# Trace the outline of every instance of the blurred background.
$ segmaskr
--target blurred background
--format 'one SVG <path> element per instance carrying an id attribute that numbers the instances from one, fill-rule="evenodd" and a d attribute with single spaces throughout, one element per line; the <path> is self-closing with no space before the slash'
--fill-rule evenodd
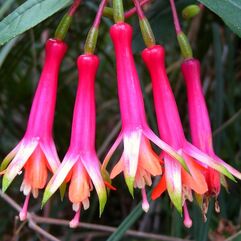
<path id="1" fill-rule="evenodd" d="M 200 59 L 202 66 L 203 87 L 207 102 L 211 119 L 216 153 L 223 159 L 241 171 L 241 41 L 218 17 L 206 8 L 200 14 L 190 21 L 181 20 L 184 31 L 188 34 L 194 52 L 194 56 Z M 150 211 L 144 215 L 139 206 L 133 215 L 128 215 L 138 204 L 141 199 L 140 193 L 136 191 L 134 200 L 129 194 L 121 174 L 113 181 L 113 185 L 120 188 L 115 192 L 111 191 L 103 216 L 99 220 L 98 213 L 98 201 L 95 194 L 91 197 L 91 205 L 88 211 L 83 211 L 81 215 L 81 222 L 95 223 L 107 226 L 118 227 L 123 221 L 127 222 L 127 226 L 134 230 L 155 234 L 157 237 L 132 235 L 123 237 L 117 240 L 179 240 L 178 238 L 202 241 L 209 240 L 222 241 L 238 232 L 241 228 L 241 186 L 239 181 L 235 183 L 228 180 L 229 193 L 222 189 L 219 199 L 221 210 L 220 214 L 214 213 L 213 202 L 210 203 L 207 222 L 203 224 L 201 212 L 194 201 L 189 207 L 193 223 L 192 229 L 185 229 L 182 219 L 170 203 L 169 197 L 165 194 L 151 205 Z M 66 11 L 62 10 L 30 30 L 7 43 L 0 50 L 0 159 L 2 160 L 23 136 L 32 100 L 41 71 L 44 59 L 44 45 L 47 39 L 53 35 L 58 23 Z M 64 156 L 69 144 L 73 108 L 77 84 L 77 75 L 76 58 L 82 53 L 86 35 L 94 19 L 99 2 L 95 0 L 85 0 L 75 15 L 73 23 L 66 39 L 69 49 L 61 67 L 54 127 L 54 137 L 58 150 L 60 158 Z M 120 118 L 117 94 L 114 53 L 113 48 L 109 35 L 109 28 L 113 22 L 109 19 L 103 17 L 96 53 L 101 59 L 96 82 L 97 128 L 96 148 L 101 161 L 120 130 Z M 179 109 L 186 135 L 190 140 L 187 112 L 187 101 L 184 83 L 180 70 L 181 57 L 175 36 L 169 4 L 168 0 L 154 0 L 144 8 L 159 43 L 164 45 L 166 49 L 166 64 L 169 76 Z M 6 241 L 15 240 L 48 240 L 29 228 L 26 223 L 21 223 L 17 217 L 18 213 L 0 197 L 0 240 Z M 153 130 L 157 133 L 156 117 L 154 112 L 150 81 L 147 71 L 142 62 L 140 54 L 144 47 L 136 15 L 127 20 L 134 27 L 133 48 L 138 71 L 143 90 L 149 123 Z M 107 227 L 105 231 L 82 228 L 72 230 L 65 226 L 41 224 L 43 228 L 60 240 L 106 240 L 110 235 Z M 73 215 L 72 208 L 66 197 L 62 203 L 57 193 L 43 210 L 40 210 L 41 194 L 37 200 L 32 199 L 30 203 L 30 211 L 42 216 L 61 219 L 70 219 Z M 24 2 L 23 0 L 0 0 L 0 19 L 2 19 Z M 23 205 L 24 197 L 19 190 L 22 178 L 20 175 L 8 190 L 7 194 L 19 204 Z M 180 16 L 181 10 L 190 3 L 198 3 L 192 0 L 176 0 Z M 119 149 L 119 155 L 115 155 L 110 165 L 110 169 L 121 154 Z M 133 7 L 132 2 L 124 0 L 126 9 Z M 241 240 L 241 234 L 236 236 L 233 240 Z"/>

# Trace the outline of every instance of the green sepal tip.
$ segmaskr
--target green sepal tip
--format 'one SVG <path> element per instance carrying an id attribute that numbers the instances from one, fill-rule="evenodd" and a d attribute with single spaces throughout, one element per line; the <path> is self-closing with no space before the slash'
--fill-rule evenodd
<path id="1" fill-rule="evenodd" d="M 2 182 L 2 191 L 5 192 L 6 192 L 6 191 L 10 185 L 12 181 L 13 180 L 9 180 L 4 174 Z"/>
<path id="2" fill-rule="evenodd" d="M 59 187 L 60 193 L 61 201 L 63 201 L 66 190 L 66 188 L 67 184 L 64 182 L 63 182 L 60 187 L 60 189 Z"/>
<path id="3" fill-rule="evenodd" d="M 220 177 L 220 181 L 222 186 L 225 188 L 226 192 L 230 193 L 229 192 L 229 190 L 227 181 L 224 175 L 221 174 Z"/>
<path id="4" fill-rule="evenodd" d="M 173 204 L 177 210 L 180 215 L 182 216 L 183 209 L 182 208 L 182 193 L 179 191 L 173 190 L 173 187 L 168 187 L 168 183 L 167 186 L 167 187 L 170 198 Z"/>
<path id="5" fill-rule="evenodd" d="M 102 190 L 104 191 L 102 192 L 98 195 L 99 201 L 99 216 L 100 218 L 104 210 L 107 200 L 107 195 L 106 190 Z"/>
<path id="6" fill-rule="evenodd" d="M 130 176 L 126 177 L 125 176 L 125 181 L 129 191 L 133 199 L 134 197 L 134 182 L 135 178 Z"/>
<path id="7" fill-rule="evenodd" d="M 42 209 L 53 194 L 52 192 L 51 192 L 47 189 L 45 189 L 43 197 L 41 204 L 41 209 Z"/>

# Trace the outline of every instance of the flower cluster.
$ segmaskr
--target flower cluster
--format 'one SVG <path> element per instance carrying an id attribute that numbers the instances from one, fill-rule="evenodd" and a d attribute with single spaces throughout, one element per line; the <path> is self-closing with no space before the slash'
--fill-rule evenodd
<path id="1" fill-rule="evenodd" d="M 132 40 L 132 27 L 124 21 L 123 5 L 121 0 L 113 0 L 113 15 L 115 23 L 110 29 L 110 34 L 114 47 L 116 62 L 118 93 L 122 126 L 120 133 L 108 152 L 102 163 L 97 156 L 95 148 L 96 115 L 95 106 L 95 79 L 99 63 L 99 59 L 94 53 L 98 35 L 98 30 L 102 14 L 107 1 L 102 0 L 93 25 L 90 30 L 86 41 L 84 54 L 79 56 L 77 62 L 79 78 L 73 115 L 70 145 L 61 163 L 59 159 L 52 136 L 59 68 L 67 49 L 67 45 L 63 40 L 71 21 L 73 15 L 80 1 L 75 1 L 68 13 L 61 22 L 56 32 L 55 38 L 47 40 L 45 62 L 32 105 L 25 135 L 16 147 L 6 157 L 1 164 L 2 188 L 5 192 L 16 176 L 24 172 L 23 182 L 20 189 L 26 197 L 20 216 L 21 221 L 26 219 L 29 200 L 31 193 L 36 199 L 40 189 L 44 189 L 42 205 L 59 189 L 63 197 L 67 183 L 69 184 L 68 197 L 75 212 L 74 217 L 70 223 L 70 227 L 76 227 L 79 222 L 81 208 L 89 209 L 91 192 L 95 187 L 99 200 L 99 214 L 103 212 L 107 199 L 108 189 L 115 189 L 111 184 L 111 180 L 122 172 L 130 193 L 134 198 L 134 188 L 140 189 L 142 197 L 142 207 L 146 213 L 150 207 L 146 192 L 146 186 L 152 186 L 152 177 L 158 177 L 159 181 L 152 191 L 151 197 L 154 201 L 166 191 L 170 197 L 171 201 L 180 213 L 184 212 L 184 223 L 185 227 L 191 227 L 192 221 L 187 208 L 188 201 L 192 202 L 195 195 L 205 217 L 210 197 L 214 197 L 216 202 L 215 209 L 219 212 L 218 199 L 222 181 L 226 176 L 234 181 L 234 177 L 241 179 L 241 174 L 218 157 L 214 152 L 212 142 L 212 132 L 207 108 L 203 94 L 200 78 L 200 65 L 198 60 L 194 59 L 187 43 L 187 39 L 181 29 L 176 15 L 174 1 L 170 0 L 177 32 L 177 37 L 185 58 L 181 66 L 187 89 L 191 142 L 186 139 L 176 103 L 165 68 L 165 51 L 163 46 L 157 45 L 149 24 L 142 11 L 141 6 L 138 0 L 133 1 L 137 11 L 144 40 L 147 47 L 142 52 L 142 58 L 150 74 L 151 78 L 159 135 L 155 134 L 148 125 L 141 88 L 131 48 Z M 123 150 L 119 160 L 109 173 L 107 166 L 112 156 L 122 141 Z M 154 144 L 162 150 L 160 155 L 154 149 L 150 143 Z M 48 170 L 53 174 L 48 181 Z"/>

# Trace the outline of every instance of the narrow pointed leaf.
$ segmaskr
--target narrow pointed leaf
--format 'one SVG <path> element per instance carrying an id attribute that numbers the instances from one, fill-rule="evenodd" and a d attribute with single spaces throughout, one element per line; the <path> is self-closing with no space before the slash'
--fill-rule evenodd
<path id="1" fill-rule="evenodd" d="M 60 0 L 62 1 L 56 0 L 27 0 L 14 11 L 5 18 L 0 22 L 0 45 L 2 45 L 13 38 L 22 33 L 35 26 L 63 8 L 72 2 L 71 0 Z"/>

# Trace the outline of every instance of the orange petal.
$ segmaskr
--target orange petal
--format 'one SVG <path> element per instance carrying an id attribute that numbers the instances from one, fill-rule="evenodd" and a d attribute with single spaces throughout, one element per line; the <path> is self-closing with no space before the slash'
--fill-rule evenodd
<path id="1" fill-rule="evenodd" d="M 112 179 L 116 177 L 118 175 L 124 170 L 123 158 L 121 156 L 121 159 L 119 161 L 114 167 L 111 172 L 110 177 Z"/>
<path id="2" fill-rule="evenodd" d="M 44 188 L 47 180 L 47 164 L 46 166 L 47 161 L 45 156 L 40 147 L 38 145 L 23 168 L 25 168 L 25 173 L 24 178 L 27 184 L 28 182 L 32 189 L 40 189 Z"/>
<path id="3" fill-rule="evenodd" d="M 79 203 L 83 201 L 89 197 L 90 195 L 90 190 L 89 179 L 88 175 L 81 162 L 79 161 L 74 165 L 73 170 L 73 172 L 69 188 L 69 200 L 73 203 Z"/>
<path id="4" fill-rule="evenodd" d="M 74 168 L 72 168 L 67 175 L 65 179 L 65 183 L 67 183 L 71 180 L 73 169 Z"/>
<path id="5" fill-rule="evenodd" d="M 192 158 L 191 158 L 186 155 L 184 155 L 187 165 L 190 171 L 191 175 L 187 173 L 183 168 L 182 171 L 182 176 L 183 184 L 184 184 L 189 187 L 197 193 L 199 194 L 203 194 L 207 192 L 208 191 L 208 187 L 204 176 L 201 171 L 202 169 L 199 165 L 194 162 Z"/>
<path id="6" fill-rule="evenodd" d="M 163 175 L 160 180 L 156 187 L 154 189 L 151 195 L 152 200 L 156 200 L 157 198 L 161 196 L 166 189 L 167 188 L 166 185 L 166 179 L 164 175 Z"/>
<path id="7" fill-rule="evenodd" d="M 143 137 L 141 141 L 140 151 L 139 156 L 139 165 L 152 175 L 155 176 L 162 174 L 161 160 L 158 156 L 153 150 L 149 141 L 144 137 Z"/>

